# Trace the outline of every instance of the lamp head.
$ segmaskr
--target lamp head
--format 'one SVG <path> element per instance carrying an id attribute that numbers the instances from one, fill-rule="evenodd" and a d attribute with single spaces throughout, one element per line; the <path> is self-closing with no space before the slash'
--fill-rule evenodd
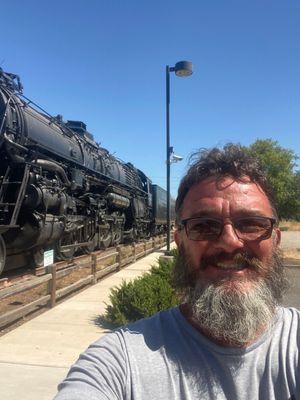
<path id="1" fill-rule="evenodd" d="M 176 75 L 180 77 L 186 77 L 192 75 L 193 71 L 193 66 L 192 62 L 186 61 L 180 61 L 175 64 L 174 70 Z"/>

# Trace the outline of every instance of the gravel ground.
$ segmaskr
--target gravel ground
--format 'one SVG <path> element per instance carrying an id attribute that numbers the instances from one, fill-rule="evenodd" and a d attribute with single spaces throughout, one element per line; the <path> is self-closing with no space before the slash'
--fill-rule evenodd
<path id="1" fill-rule="evenodd" d="M 300 310 L 300 295 L 299 297 L 300 289 L 300 265 L 299 267 L 291 268 L 287 268 L 287 274 L 291 283 L 291 285 L 290 289 L 286 295 L 284 299 L 283 305 L 285 306 L 294 307 Z"/>
<path id="2" fill-rule="evenodd" d="M 281 246 L 283 250 L 288 249 L 300 249 L 300 231 L 283 231 L 282 234 L 282 239 Z"/>

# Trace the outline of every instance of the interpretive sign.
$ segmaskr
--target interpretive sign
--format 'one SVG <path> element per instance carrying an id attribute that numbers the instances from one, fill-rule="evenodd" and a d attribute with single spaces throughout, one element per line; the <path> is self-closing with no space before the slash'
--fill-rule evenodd
<path id="1" fill-rule="evenodd" d="M 44 254 L 44 267 L 49 266 L 49 265 L 53 264 L 54 260 L 54 253 L 53 249 L 51 250 L 45 251 Z"/>

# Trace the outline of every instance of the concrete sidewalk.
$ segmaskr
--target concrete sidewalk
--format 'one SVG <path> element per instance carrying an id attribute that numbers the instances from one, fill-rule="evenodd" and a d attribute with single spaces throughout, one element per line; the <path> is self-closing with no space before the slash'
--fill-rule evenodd
<path id="1" fill-rule="evenodd" d="M 0 338 L 0 400 L 52 400 L 56 392 L 57 385 L 66 375 L 72 363 L 76 361 L 80 353 L 87 348 L 89 344 L 96 340 L 108 331 L 95 324 L 95 320 L 105 309 L 105 304 L 108 300 L 109 291 L 112 286 L 119 285 L 122 281 L 134 278 L 149 270 L 157 261 L 163 251 L 158 251 L 148 255 L 111 276 L 106 278 L 48 311 L 31 320 Z"/>

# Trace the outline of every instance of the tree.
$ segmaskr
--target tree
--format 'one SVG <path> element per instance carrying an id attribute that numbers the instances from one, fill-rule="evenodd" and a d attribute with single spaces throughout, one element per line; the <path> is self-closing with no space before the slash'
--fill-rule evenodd
<path id="1" fill-rule="evenodd" d="M 298 158 L 294 151 L 292 150 L 281 147 L 278 142 L 271 139 L 258 139 L 251 145 L 250 145 L 248 149 L 251 154 L 259 159 L 266 170 L 270 181 L 274 189 L 278 204 L 279 214 L 279 218 L 294 219 L 300 219 L 300 212 L 299 208 L 300 204 L 300 190 L 299 186 L 300 182 L 300 176 L 299 172 L 293 172 Z"/>
<path id="2" fill-rule="evenodd" d="M 300 221 L 300 171 L 297 171 L 294 176 L 294 180 L 295 196 L 295 219 L 298 221 Z"/>

